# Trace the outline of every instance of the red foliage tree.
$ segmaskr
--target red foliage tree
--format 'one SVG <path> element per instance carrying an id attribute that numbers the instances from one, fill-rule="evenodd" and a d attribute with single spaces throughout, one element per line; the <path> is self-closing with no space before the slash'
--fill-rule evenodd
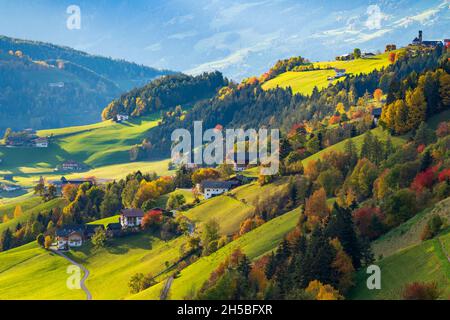
<path id="1" fill-rule="evenodd" d="M 330 126 L 331 125 L 339 123 L 341 120 L 341 116 L 335 115 L 331 117 L 329 121 Z"/>
<path id="2" fill-rule="evenodd" d="M 419 154 L 423 152 L 425 148 L 425 145 L 424 144 L 420 144 L 417 148 L 417 151 Z"/>
<path id="3" fill-rule="evenodd" d="M 383 91 L 381 89 L 377 88 L 374 92 L 374 94 L 373 95 L 375 100 L 379 102 L 380 102 L 383 95 Z"/>
<path id="4" fill-rule="evenodd" d="M 441 122 L 438 127 L 436 131 L 436 135 L 439 137 L 443 137 L 447 136 L 450 132 L 450 127 L 448 123 L 446 122 Z"/>
<path id="5" fill-rule="evenodd" d="M 390 52 L 388 56 L 388 59 L 390 63 L 394 63 L 396 61 L 397 55 L 395 52 Z"/>
<path id="6" fill-rule="evenodd" d="M 145 214 L 142 221 L 142 226 L 144 229 L 148 229 L 152 227 L 158 226 L 162 221 L 163 219 L 163 215 L 161 211 L 159 210 L 151 210 Z"/>
<path id="7" fill-rule="evenodd" d="M 448 168 L 443 170 L 439 173 L 438 178 L 440 182 L 441 182 L 445 181 L 450 182 L 450 168 Z"/>
<path id="8" fill-rule="evenodd" d="M 422 172 L 418 173 L 414 179 L 414 180 L 411 185 L 411 189 L 417 192 L 421 192 L 424 188 L 431 188 L 433 185 L 435 181 L 435 170 L 432 168 L 428 168 L 428 169 Z"/>
<path id="9" fill-rule="evenodd" d="M 378 238 L 382 234 L 384 230 L 384 222 L 385 216 L 378 207 L 363 207 L 358 209 L 353 212 L 353 216 L 354 222 L 359 231 L 362 236 L 366 237 L 371 240 Z"/>

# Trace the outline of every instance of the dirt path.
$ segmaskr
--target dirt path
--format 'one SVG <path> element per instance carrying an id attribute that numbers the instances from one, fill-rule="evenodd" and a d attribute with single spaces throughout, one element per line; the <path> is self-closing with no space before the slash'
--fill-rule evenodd
<path id="1" fill-rule="evenodd" d="M 166 300 L 171 286 L 173 282 L 174 278 L 173 276 L 172 276 L 168 278 L 162 291 L 160 296 L 160 300 Z"/>
<path id="2" fill-rule="evenodd" d="M 60 252 L 56 250 L 51 250 L 55 253 L 62 257 L 68 261 L 72 264 L 78 267 L 82 270 L 83 270 L 84 274 L 83 278 L 81 279 L 80 284 L 81 289 L 85 292 L 87 300 L 92 300 L 92 296 L 90 292 L 87 288 L 85 284 L 86 279 L 88 278 L 90 273 L 89 272 L 84 266 L 76 262 L 61 252 Z"/>

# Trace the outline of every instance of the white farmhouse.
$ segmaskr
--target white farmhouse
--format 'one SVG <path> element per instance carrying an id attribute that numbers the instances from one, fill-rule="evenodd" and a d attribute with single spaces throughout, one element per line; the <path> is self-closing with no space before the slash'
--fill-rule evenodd
<path id="1" fill-rule="evenodd" d="M 144 216 L 144 212 L 142 210 L 138 209 L 125 209 L 121 212 L 119 220 L 121 225 L 122 225 L 122 228 L 132 228 L 139 227 L 142 225 L 142 221 Z"/>
<path id="2" fill-rule="evenodd" d="M 200 187 L 203 191 L 204 199 L 208 199 L 215 196 L 220 195 L 224 193 L 229 191 L 235 185 L 233 182 L 227 181 L 212 181 L 208 180 L 202 182 Z"/>
<path id="3" fill-rule="evenodd" d="M 58 250 L 67 250 L 70 248 L 77 247 L 81 247 L 83 243 L 84 233 L 82 228 L 81 227 L 77 227 L 69 228 L 71 227 L 68 228 L 60 229 L 56 231 L 56 245 Z"/>

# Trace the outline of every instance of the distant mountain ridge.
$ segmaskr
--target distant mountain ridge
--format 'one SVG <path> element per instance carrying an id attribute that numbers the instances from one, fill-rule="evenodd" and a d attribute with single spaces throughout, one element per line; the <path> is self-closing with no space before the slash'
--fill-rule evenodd
<path id="1" fill-rule="evenodd" d="M 140 87 L 160 76 L 174 73 L 167 70 L 161 70 L 121 60 L 92 55 L 66 47 L 40 42 L 17 39 L 0 36 L 0 133 L 8 127 L 19 129 L 30 127 L 37 129 L 85 124 L 100 120 L 100 112 L 111 100 L 136 87 Z"/>

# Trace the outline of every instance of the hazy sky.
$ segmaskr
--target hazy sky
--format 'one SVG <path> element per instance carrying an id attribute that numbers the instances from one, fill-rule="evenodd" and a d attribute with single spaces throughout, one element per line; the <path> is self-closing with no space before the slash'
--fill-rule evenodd
<path id="1" fill-rule="evenodd" d="M 331 59 L 335 56 L 359 47 L 364 51 L 382 50 L 386 42 L 405 45 L 414 38 L 419 28 L 424 30 L 424 38 L 439 39 L 450 36 L 450 0 L 382 0 L 374 1 L 352 0 L 296 0 L 212 1 L 200 0 L 190 1 L 168 0 L 161 1 L 125 0 L 57 0 L 0 0 L 0 34 L 20 38 L 43 41 L 73 47 L 90 53 L 124 59 L 151 66 L 193 73 L 216 69 L 223 71 L 225 75 L 236 79 L 262 73 L 278 59 L 299 55 L 315 60 Z M 69 30 L 66 25 L 69 15 L 66 11 L 69 5 L 77 5 L 81 11 L 81 29 Z"/>

